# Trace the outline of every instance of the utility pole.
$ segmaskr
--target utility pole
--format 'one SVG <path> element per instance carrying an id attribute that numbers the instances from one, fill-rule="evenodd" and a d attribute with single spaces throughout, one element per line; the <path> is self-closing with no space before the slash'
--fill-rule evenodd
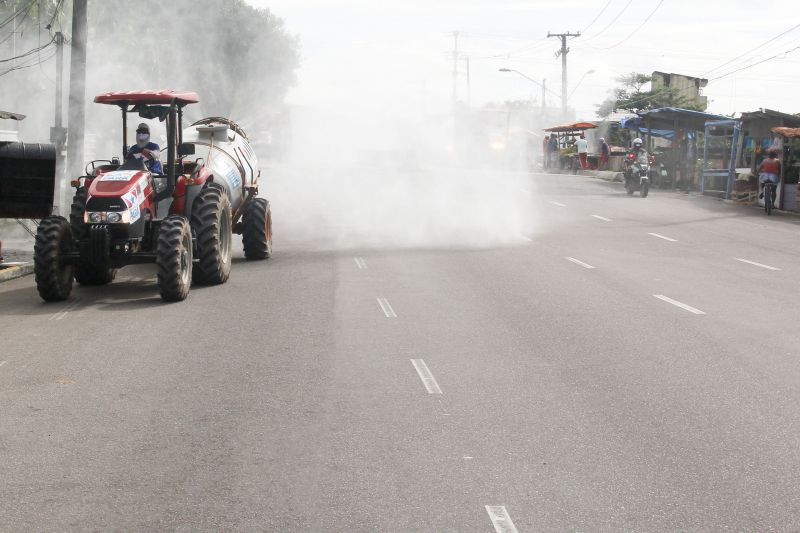
<path id="1" fill-rule="evenodd" d="M 56 171 L 57 181 L 56 198 L 57 204 L 60 208 L 65 205 L 66 199 L 66 180 L 64 180 L 64 159 L 63 154 L 66 138 L 66 131 L 63 125 L 63 55 L 65 39 L 61 32 L 56 32 L 55 36 L 56 54 L 56 77 L 55 108 L 54 127 L 51 128 L 50 137 L 51 142 L 54 143 L 56 151 Z"/>
<path id="2" fill-rule="evenodd" d="M 458 43 L 460 32 L 455 30 L 452 34 L 454 38 L 454 48 L 452 54 L 453 67 L 452 74 L 452 100 L 454 108 L 457 102 L 457 89 L 458 67 L 459 51 L 458 47 Z"/>
<path id="3" fill-rule="evenodd" d="M 85 108 L 87 41 L 87 26 L 88 22 L 87 7 L 87 0 L 73 0 L 72 28 L 69 101 L 68 110 L 69 115 L 68 123 L 67 162 L 69 176 L 76 176 L 81 173 L 84 153 Z"/>
<path id="4" fill-rule="evenodd" d="M 466 102 L 468 109 L 471 105 L 471 89 L 470 66 L 470 60 L 469 56 L 464 58 L 466 63 L 466 72 L 467 94 L 467 98 Z"/>
<path id="5" fill-rule="evenodd" d="M 580 37 L 580 32 L 576 33 L 568 33 L 555 34 L 548 32 L 548 38 L 553 37 L 561 38 L 561 43 L 562 45 L 560 50 L 556 52 L 556 57 L 561 56 L 562 62 L 562 112 L 563 118 L 566 118 L 567 106 L 567 56 L 570 50 L 567 46 L 567 37 Z"/>

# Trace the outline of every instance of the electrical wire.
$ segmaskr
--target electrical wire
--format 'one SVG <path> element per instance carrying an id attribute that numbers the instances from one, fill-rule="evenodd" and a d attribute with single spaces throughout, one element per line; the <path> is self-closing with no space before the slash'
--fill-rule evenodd
<path id="1" fill-rule="evenodd" d="M 652 17 L 658 10 L 664 2 L 666 0 L 660 0 L 653 10 L 643 21 L 635 30 L 626 37 L 612 46 L 598 48 L 596 49 L 603 50 L 608 50 L 619 46 L 634 36 Z"/>
<path id="2" fill-rule="evenodd" d="M 734 70 L 721 75 L 716 77 L 709 80 L 709 82 L 721 79 L 743 70 L 746 70 L 769 61 L 774 59 L 781 58 L 781 56 L 785 56 L 798 50 L 800 50 L 800 46 L 791 49 L 756 62 Z"/>
<path id="3" fill-rule="evenodd" d="M 46 62 L 52 59 L 56 55 L 56 51 L 54 49 L 50 54 L 43 58 L 32 58 L 27 61 L 35 60 L 35 62 L 27 64 L 24 63 L 8 69 L 4 71 L 0 72 L 0 77 L 4 76 L 12 72 L 37 66 Z"/>
<path id="4" fill-rule="evenodd" d="M 608 8 L 612 2 L 614 0 L 609 0 L 599 13 L 586 27 L 582 29 L 579 33 L 584 33 L 595 24 L 599 18 L 603 15 Z"/>
<path id="5" fill-rule="evenodd" d="M 800 28 L 800 23 L 794 26 L 776 36 L 745 52 L 722 64 L 703 73 L 700 77 L 704 77 L 709 74 L 713 72 L 721 69 L 721 68 L 730 64 L 758 49 L 774 41 L 799 28 Z"/>
<path id="6" fill-rule="evenodd" d="M 1 22 L 0 23 L 0 29 L 10 24 L 20 15 L 24 12 L 29 10 L 35 4 L 37 0 L 31 0 L 28 4 L 20 8 L 14 12 Z"/>
<path id="7" fill-rule="evenodd" d="M 589 41 L 594 39 L 601 35 L 616 23 L 616 22 L 627 10 L 633 2 L 633 0 L 629 0 L 627 4 L 623 8 L 614 18 L 611 22 L 598 33 L 588 37 L 581 42 Z"/>
<path id="8" fill-rule="evenodd" d="M 27 57 L 38 53 L 55 43 L 55 36 L 49 42 L 44 45 L 39 46 L 34 48 L 14 57 L 4 59 L 0 59 L 0 63 L 5 63 L 13 61 Z"/>

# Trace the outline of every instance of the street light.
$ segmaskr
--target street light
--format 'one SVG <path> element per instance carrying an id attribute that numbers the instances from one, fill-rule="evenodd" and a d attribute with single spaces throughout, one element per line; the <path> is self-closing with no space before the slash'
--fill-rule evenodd
<path id="1" fill-rule="evenodd" d="M 578 82 L 569 94 L 567 98 L 567 100 L 569 100 L 578 88 L 586 76 L 595 73 L 595 69 L 590 69 L 584 73 Z"/>

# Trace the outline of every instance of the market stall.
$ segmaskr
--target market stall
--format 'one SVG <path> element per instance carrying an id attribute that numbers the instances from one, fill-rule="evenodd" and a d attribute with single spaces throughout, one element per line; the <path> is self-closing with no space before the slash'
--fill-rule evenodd
<path id="1" fill-rule="evenodd" d="M 775 127 L 770 130 L 776 135 L 779 142 L 779 158 L 781 162 L 781 178 L 782 192 L 779 202 L 779 208 L 785 210 L 794 211 L 798 210 L 797 195 L 798 182 L 800 178 L 800 128 Z"/>
<path id="2" fill-rule="evenodd" d="M 577 156 L 577 151 L 575 143 L 579 135 L 587 130 L 598 128 L 596 124 L 591 122 L 576 122 L 574 123 L 564 124 L 547 128 L 544 131 L 551 134 L 555 134 L 558 142 L 558 168 L 563 169 L 570 169 L 576 172 L 580 167 Z M 590 154 L 588 158 L 590 168 L 597 168 L 599 158 L 599 154 Z"/>

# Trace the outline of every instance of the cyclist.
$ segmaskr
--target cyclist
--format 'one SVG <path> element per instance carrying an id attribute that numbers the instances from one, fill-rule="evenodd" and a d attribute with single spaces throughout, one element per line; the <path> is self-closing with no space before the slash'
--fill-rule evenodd
<path id="1" fill-rule="evenodd" d="M 763 185 L 768 182 L 772 183 L 776 188 L 780 180 L 781 164 L 777 157 L 777 150 L 773 149 L 769 149 L 767 159 L 763 160 L 758 169 L 760 178 L 760 183 Z M 764 191 L 763 189 L 759 197 L 760 198 L 764 198 Z"/>

